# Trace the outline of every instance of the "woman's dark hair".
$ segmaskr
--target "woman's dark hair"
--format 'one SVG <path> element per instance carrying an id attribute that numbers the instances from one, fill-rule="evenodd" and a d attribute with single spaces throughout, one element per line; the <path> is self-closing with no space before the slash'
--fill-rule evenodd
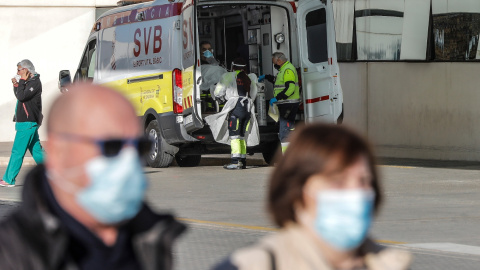
<path id="1" fill-rule="evenodd" d="M 283 157 L 278 157 L 276 167 L 271 176 L 269 181 L 268 200 L 268 209 L 277 225 L 281 227 L 285 226 L 289 222 L 297 222 L 294 207 L 298 203 L 304 206 L 303 195 L 303 188 L 306 182 L 311 176 L 319 174 L 327 174 L 342 171 L 356 162 L 360 157 L 364 156 L 367 160 L 372 178 L 372 187 L 376 195 L 375 200 L 375 213 L 377 213 L 382 197 L 375 165 L 376 163 L 373 154 L 369 145 L 363 138 L 354 132 L 341 126 L 324 124 L 309 124 L 292 132 L 289 146 Z"/>
<path id="2" fill-rule="evenodd" d="M 242 58 L 235 58 L 232 65 L 232 69 L 236 71 L 237 70 L 241 70 L 241 71 L 237 76 L 237 81 L 240 80 L 248 96 L 250 94 L 250 90 L 251 82 L 250 78 L 248 76 L 245 71 L 246 67 L 246 63 L 244 59 Z"/>

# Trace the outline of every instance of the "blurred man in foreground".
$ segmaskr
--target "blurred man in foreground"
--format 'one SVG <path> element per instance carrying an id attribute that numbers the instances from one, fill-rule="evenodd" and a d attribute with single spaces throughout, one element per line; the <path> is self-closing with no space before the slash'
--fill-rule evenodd
<path id="1" fill-rule="evenodd" d="M 47 124 L 48 140 L 45 146 L 48 152 L 45 165 L 38 165 L 26 176 L 21 207 L 0 224 L 0 269 L 172 269 L 172 243 L 186 228 L 171 216 L 154 214 L 143 201 L 147 184 L 140 162 L 140 156 L 150 150 L 150 141 L 143 137 L 137 118 L 130 103 L 116 92 L 104 87 L 85 84 L 72 87 L 69 92 L 59 97 L 52 106 Z"/>

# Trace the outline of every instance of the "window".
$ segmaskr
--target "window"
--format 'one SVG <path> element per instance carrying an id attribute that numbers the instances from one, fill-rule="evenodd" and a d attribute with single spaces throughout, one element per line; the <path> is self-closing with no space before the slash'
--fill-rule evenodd
<path id="1" fill-rule="evenodd" d="M 90 57 L 90 62 L 87 73 L 87 77 L 90 79 L 92 79 L 94 78 L 96 58 L 95 50 L 91 50 L 92 53 Z"/>
<path id="2" fill-rule="evenodd" d="M 337 56 L 339 61 L 350 61 L 355 60 L 354 52 L 355 52 L 353 41 L 354 29 L 354 21 L 355 1 L 337 1 L 339 0 L 333 2 L 334 16 L 335 24 L 336 40 Z"/>
<path id="3" fill-rule="evenodd" d="M 388 1 L 355 1 L 355 22 L 358 60 L 383 60 L 396 61 L 400 60 L 402 41 L 402 37 L 404 18 L 404 5 L 403 1 Z"/>
<path id="4" fill-rule="evenodd" d="M 336 30 L 337 54 L 339 61 L 401 61 L 405 60 L 424 61 L 480 61 L 480 1 L 474 0 L 380 0 L 334 0 L 334 14 Z"/>
<path id="5" fill-rule="evenodd" d="M 95 55 L 96 47 L 96 40 L 91 40 L 93 41 L 90 41 L 84 53 L 80 67 L 75 76 L 74 82 L 75 81 L 79 80 L 84 81 L 89 81 L 93 80 L 94 76 L 96 61 L 96 53 Z"/>
<path id="6" fill-rule="evenodd" d="M 308 13 L 306 16 L 306 29 L 307 35 L 308 57 L 309 61 L 313 63 L 317 63 L 326 62 L 328 59 L 327 36 L 326 19 L 326 14 L 325 9 L 318 9 Z"/>
<path id="7" fill-rule="evenodd" d="M 480 35 L 480 14 L 468 13 L 453 13 L 448 14 L 439 14 L 433 15 L 434 61 L 455 61 L 476 60 L 480 59 L 480 53 L 478 44 Z"/>

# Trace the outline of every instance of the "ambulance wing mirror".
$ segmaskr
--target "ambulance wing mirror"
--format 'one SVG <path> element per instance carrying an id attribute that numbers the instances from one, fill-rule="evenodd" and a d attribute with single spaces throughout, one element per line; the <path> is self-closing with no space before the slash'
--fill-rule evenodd
<path id="1" fill-rule="evenodd" d="M 72 83 L 71 80 L 70 70 L 61 70 L 59 73 L 59 79 L 58 86 L 61 93 L 64 93 L 68 91 L 67 87 Z"/>

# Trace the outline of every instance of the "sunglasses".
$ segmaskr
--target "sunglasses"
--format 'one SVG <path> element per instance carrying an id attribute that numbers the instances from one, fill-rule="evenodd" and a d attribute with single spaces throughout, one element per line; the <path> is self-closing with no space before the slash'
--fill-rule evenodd
<path id="1" fill-rule="evenodd" d="M 22 69 L 17 69 L 17 71 L 20 71 L 26 68 L 20 68 Z"/>
<path id="2" fill-rule="evenodd" d="M 61 133 L 54 133 L 57 135 L 67 140 L 91 143 L 95 144 L 100 149 L 103 156 L 108 157 L 113 157 L 117 156 L 120 152 L 126 145 L 130 145 L 134 147 L 138 152 L 139 156 L 143 156 L 147 154 L 151 151 L 153 144 L 152 140 L 148 138 L 143 136 L 136 138 L 127 138 L 123 139 L 119 138 L 111 139 L 97 139 L 73 134 Z"/>

